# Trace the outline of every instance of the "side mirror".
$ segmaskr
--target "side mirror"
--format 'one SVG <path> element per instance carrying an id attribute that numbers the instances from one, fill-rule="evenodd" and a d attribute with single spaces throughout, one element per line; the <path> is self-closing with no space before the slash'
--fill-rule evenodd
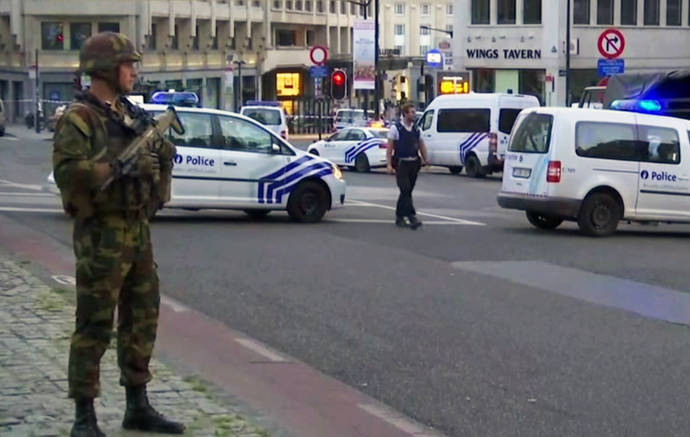
<path id="1" fill-rule="evenodd" d="M 280 154 L 282 150 L 280 146 L 280 145 L 274 143 L 272 144 L 272 148 L 271 150 L 273 154 Z"/>

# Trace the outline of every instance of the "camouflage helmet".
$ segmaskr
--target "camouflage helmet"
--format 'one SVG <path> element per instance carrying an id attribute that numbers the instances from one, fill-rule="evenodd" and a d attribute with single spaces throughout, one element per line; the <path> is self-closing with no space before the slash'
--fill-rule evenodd
<path id="1" fill-rule="evenodd" d="M 79 71 L 84 73 L 91 74 L 98 73 L 105 78 L 109 78 L 111 72 L 115 71 L 120 64 L 126 62 L 137 62 L 141 60 L 142 56 L 135 48 L 131 41 L 123 34 L 111 32 L 102 32 L 88 38 L 82 47 L 80 53 L 80 60 Z"/>

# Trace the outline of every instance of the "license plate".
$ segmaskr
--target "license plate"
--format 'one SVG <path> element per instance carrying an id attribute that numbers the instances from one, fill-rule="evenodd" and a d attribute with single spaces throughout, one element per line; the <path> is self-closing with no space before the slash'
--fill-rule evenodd
<path id="1" fill-rule="evenodd" d="M 519 178 L 529 178 L 531 175 L 531 169 L 525 168 L 513 168 L 513 176 Z"/>

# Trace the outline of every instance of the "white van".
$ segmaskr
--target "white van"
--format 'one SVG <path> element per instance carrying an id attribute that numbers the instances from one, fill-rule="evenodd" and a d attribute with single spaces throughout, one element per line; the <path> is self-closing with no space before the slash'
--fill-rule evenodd
<path id="1" fill-rule="evenodd" d="M 288 139 L 288 133 L 287 118 L 285 112 L 279 102 L 248 101 L 246 106 L 242 106 L 240 114 L 251 118 L 260 123 L 280 137 L 287 141 Z"/>
<path id="2" fill-rule="evenodd" d="M 493 93 L 472 93 L 463 95 L 445 95 L 435 98 L 426 109 L 418 124 L 427 147 L 431 164 L 448 167 L 452 173 L 459 174 L 464 166 L 468 175 L 472 177 L 482 177 L 494 171 L 502 171 L 504 154 L 514 122 L 522 109 L 540 105 L 538 99 L 533 96 Z"/>
<path id="3" fill-rule="evenodd" d="M 507 153 L 502 189 L 497 200 L 502 207 L 526 211 L 529 222 L 540 229 L 554 229 L 565 220 L 577 220 L 580 230 L 589 235 L 604 236 L 614 232 L 620 220 L 643 222 L 690 222 L 690 122 L 683 119 L 620 111 L 564 108 L 533 108 L 520 113 Z"/>

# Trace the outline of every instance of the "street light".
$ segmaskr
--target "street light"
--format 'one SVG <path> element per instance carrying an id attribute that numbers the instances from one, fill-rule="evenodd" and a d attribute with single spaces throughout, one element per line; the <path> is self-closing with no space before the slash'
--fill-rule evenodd
<path id="1" fill-rule="evenodd" d="M 426 29 L 431 31 L 431 30 L 448 34 L 452 39 L 453 37 L 453 31 L 444 29 L 434 28 L 430 26 L 426 25 L 420 25 L 420 29 Z"/>

